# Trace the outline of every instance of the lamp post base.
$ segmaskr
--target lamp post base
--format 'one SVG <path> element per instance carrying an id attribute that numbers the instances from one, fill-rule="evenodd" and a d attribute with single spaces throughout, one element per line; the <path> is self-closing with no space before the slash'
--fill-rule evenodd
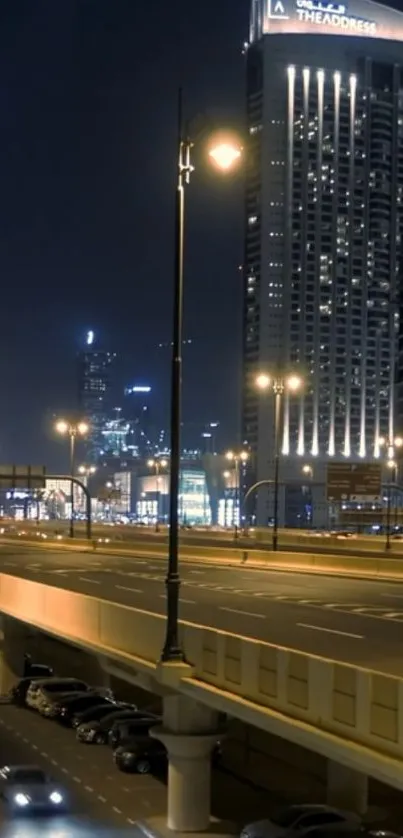
<path id="1" fill-rule="evenodd" d="M 179 601 L 180 579 L 178 572 L 168 575 L 166 580 L 167 602 L 167 620 L 165 644 L 162 651 L 161 662 L 185 662 L 184 652 L 181 648 L 178 635 L 179 621 L 178 613 L 179 609 Z"/>

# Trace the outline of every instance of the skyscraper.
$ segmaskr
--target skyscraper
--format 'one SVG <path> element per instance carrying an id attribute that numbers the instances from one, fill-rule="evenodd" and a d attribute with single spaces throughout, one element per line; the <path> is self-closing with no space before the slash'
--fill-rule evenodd
<path id="1" fill-rule="evenodd" d="M 93 331 L 87 331 L 85 347 L 78 354 L 78 388 L 79 406 L 82 416 L 88 421 L 90 429 L 85 441 L 86 449 L 86 458 L 89 463 L 97 463 L 104 447 L 103 431 L 111 413 L 109 401 L 111 380 L 110 379 L 110 366 L 116 355 L 103 349 L 98 345 Z"/>
<path id="2" fill-rule="evenodd" d="M 377 459 L 381 455 L 380 438 L 394 436 L 396 375 L 399 323 L 399 294 L 402 268 L 403 198 L 403 14 L 368 0 L 353 0 L 349 5 L 319 0 L 252 0 L 250 40 L 247 51 L 247 112 L 249 135 L 246 190 L 244 321 L 244 367 L 243 440 L 251 447 L 256 481 L 273 476 L 273 399 L 258 393 L 254 384 L 256 373 L 298 371 L 306 380 L 302 395 L 285 396 L 282 441 L 280 519 L 294 525 L 304 501 L 298 484 L 306 458 L 312 465 L 313 478 L 318 508 L 324 509 L 325 468 L 329 459 Z M 265 524 L 272 513 L 267 495 L 262 495 L 257 505 L 258 520 Z"/>

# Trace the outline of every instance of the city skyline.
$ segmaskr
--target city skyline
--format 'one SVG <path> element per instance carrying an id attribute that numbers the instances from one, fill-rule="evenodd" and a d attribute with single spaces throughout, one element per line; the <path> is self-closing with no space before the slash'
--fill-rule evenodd
<path id="1" fill-rule="evenodd" d="M 226 0 L 217 7 L 213 39 L 207 16 L 180 3 L 169 11 L 165 4 L 141 11 L 127 0 L 113 6 L 106 0 L 78 8 L 76 17 L 59 7 L 30 10 L 30 38 L 14 3 L 5 1 L 0 12 L 5 47 L 1 54 L 4 83 L 4 129 L 0 142 L 0 167 L 3 189 L 0 256 L 4 285 L 1 322 L 3 352 L 0 367 L 6 398 L 0 421 L 0 456 L 5 460 L 62 461 L 51 434 L 52 417 L 76 406 L 76 372 L 72 360 L 81 336 L 91 327 L 107 338 L 112 350 L 125 360 L 124 383 L 143 374 L 159 394 L 163 406 L 169 398 L 169 356 L 164 360 L 155 347 L 171 341 L 171 318 L 173 256 L 173 220 L 172 201 L 175 166 L 176 99 L 178 83 L 185 82 L 188 116 L 208 111 L 220 120 L 243 118 L 242 85 L 244 64 L 240 49 L 248 30 L 248 3 L 240 2 L 236 10 Z M 239 412 L 238 406 L 241 317 L 237 310 L 241 300 L 242 220 L 241 180 L 218 185 L 203 165 L 202 156 L 195 155 L 196 174 L 192 189 L 187 247 L 185 333 L 193 339 L 192 369 L 184 369 L 184 414 L 192 422 L 210 401 L 209 416 L 228 424 L 230 439 L 236 436 Z M 201 72 L 205 50 L 214 47 L 215 59 Z M 181 61 L 178 57 L 178 20 L 182 34 Z M 147 92 L 141 67 L 148 66 Z M 154 32 L 155 14 L 159 15 L 161 26 Z M 153 63 L 154 47 L 161 59 Z"/>

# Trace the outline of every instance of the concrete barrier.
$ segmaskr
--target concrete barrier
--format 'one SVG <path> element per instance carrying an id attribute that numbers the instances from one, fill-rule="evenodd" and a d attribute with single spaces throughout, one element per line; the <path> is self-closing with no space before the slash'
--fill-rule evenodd
<path id="1" fill-rule="evenodd" d="M 189 666 L 171 668 L 171 687 L 243 721 L 288 739 L 361 772 L 368 773 L 382 781 L 403 789 L 403 680 L 390 676 L 217 630 L 182 621 L 180 626 L 182 643 Z M 78 593 L 0 573 L 0 612 L 98 654 L 152 677 L 155 684 L 166 684 L 159 661 L 165 633 L 165 617 Z"/>

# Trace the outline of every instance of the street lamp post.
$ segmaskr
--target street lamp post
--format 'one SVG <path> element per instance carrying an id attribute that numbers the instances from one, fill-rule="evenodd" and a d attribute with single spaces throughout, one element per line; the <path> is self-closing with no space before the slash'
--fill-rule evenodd
<path id="1" fill-rule="evenodd" d="M 302 473 L 308 477 L 311 483 L 313 476 L 313 467 L 309 464 L 304 464 L 302 468 Z M 312 490 L 311 486 L 310 497 L 310 505 L 311 509 L 310 522 L 309 520 L 310 527 L 313 527 L 313 505 Z"/>
<path id="2" fill-rule="evenodd" d="M 266 374 L 259 374 L 256 379 L 256 385 L 261 391 L 271 390 L 275 396 L 274 446 L 274 498 L 273 521 L 272 547 L 273 551 L 278 551 L 278 512 L 279 490 L 279 471 L 281 423 L 283 396 L 285 391 L 297 392 L 302 387 L 303 381 L 298 375 L 277 375 L 273 377 Z"/>
<path id="3" fill-rule="evenodd" d="M 70 444 L 70 476 L 74 479 L 75 463 L 75 445 L 77 436 L 84 436 L 88 433 L 89 427 L 87 423 L 83 421 L 75 422 L 68 422 L 64 420 L 59 420 L 54 427 L 59 434 L 69 436 Z M 71 484 L 71 503 L 70 526 L 70 537 L 74 539 L 74 483 L 72 479 Z"/>
<path id="4" fill-rule="evenodd" d="M 240 518 L 240 465 L 248 460 L 248 453 L 245 451 L 238 452 L 228 451 L 225 456 L 228 460 L 233 462 L 235 467 L 235 486 L 233 516 L 234 538 L 238 538 L 238 527 L 241 523 Z M 237 515 L 239 516 L 239 520 L 237 522 Z"/>
<path id="5" fill-rule="evenodd" d="M 168 463 L 166 459 L 151 459 L 147 462 L 148 468 L 154 468 L 155 472 L 156 480 L 156 485 L 157 505 L 156 516 L 155 531 L 159 532 L 160 528 L 159 524 L 160 516 L 160 469 L 167 467 Z"/>
<path id="6" fill-rule="evenodd" d="M 183 653 L 179 643 L 178 629 L 179 595 L 180 581 L 178 559 L 179 533 L 179 511 L 178 507 L 180 474 L 181 389 L 182 377 L 182 330 L 183 308 L 184 248 L 185 205 L 185 189 L 194 168 L 191 163 L 191 150 L 194 144 L 184 130 L 182 89 L 178 95 L 178 134 L 177 157 L 177 176 L 175 209 L 174 293 L 172 335 L 170 433 L 169 528 L 168 569 L 166 578 L 167 606 L 166 636 L 162 656 L 162 662 L 183 661 Z M 234 144 L 221 141 L 210 148 L 209 157 L 221 170 L 229 170 L 241 154 L 240 148 L 235 148 Z"/>
<path id="7" fill-rule="evenodd" d="M 398 436 L 393 438 L 389 437 L 382 437 L 378 440 L 381 447 L 386 446 L 386 465 L 389 470 L 389 475 L 387 490 L 387 505 L 386 528 L 386 537 L 385 548 L 388 552 L 391 548 L 391 513 L 392 485 L 393 481 L 396 481 L 397 464 L 394 458 L 395 456 L 395 449 L 403 447 L 403 438 Z"/>

